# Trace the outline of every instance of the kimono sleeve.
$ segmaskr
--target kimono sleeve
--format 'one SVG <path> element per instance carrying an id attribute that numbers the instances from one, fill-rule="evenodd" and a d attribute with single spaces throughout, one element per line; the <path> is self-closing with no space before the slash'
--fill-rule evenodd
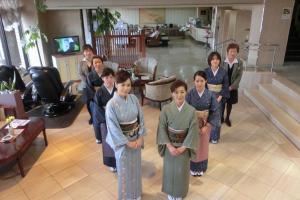
<path id="1" fill-rule="evenodd" d="M 94 118 L 97 123 L 104 123 L 105 121 L 105 109 L 103 107 L 101 100 L 102 97 L 101 88 L 99 88 L 96 93 L 94 97 L 94 101 L 93 114 L 93 120 Z"/>
<path id="2" fill-rule="evenodd" d="M 197 118 L 195 110 L 193 110 L 193 113 L 189 120 L 190 120 L 188 131 L 187 135 L 184 141 L 182 146 L 184 146 L 188 149 L 190 153 L 190 156 L 193 160 L 196 156 L 196 152 L 198 147 L 199 135 L 199 127 Z"/>
<path id="3" fill-rule="evenodd" d="M 107 108 L 106 106 L 106 111 L 105 116 L 106 114 L 106 122 L 108 134 L 107 135 L 106 141 L 111 147 L 111 148 L 115 150 L 122 146 L 126 145 L 128 143 L 128 139 L 124 135 L 120 127 L 116 114 L 112 105 L 113 104 L 108 104 Z"/>
<path id="4" fill-rule="evenodd" d="M 167 116 L 166 111 L 167 113 L 166 107 L 164 107 L 160 114 L 158 126 L 157 131 L 157 137 L 158 151 L 160 155 L 160 156 L 164 156 L 166 148 L 166 144 L 170 143 L 170 142 L 167 131 Z"/>
<path id="5" fill-rule="evenodd" d="M 220 127 L 220 113 L 219 111 L 220 107 L 218 103 L 214 94 L 210 94 L 211 98 L 210 97 L 211 104 L 209 110 L 208 122 L 213 126 L 218 127 Z"/>
<path id="6" fill-rule="evenodd" d="M 141 107 L 137 98 L 137 96 L 136 98 L 133 94 L 134 101 L 136 105 L 138 110 L 138 114 L 139 126 L 140 126 L 138 134 L 141 136 L 145 135 L 146 134 L 146 130 L 144 121 L 144 117 Z"/>
<path id="7" fill-rule="evenodd" d="M 225 98 L 229 98 L 229 82 L 228 77 L 226 73 L 224 73 L 224 75 L 222 85 L 222 89 L 220 93 L 221 96 Z"/>
<path id="8" fill-rule="evenodd" d="M 187 94 L 185 99 L 187 103 L 191 105 L 191 96 L 192 90 L 190 90 Z"/>

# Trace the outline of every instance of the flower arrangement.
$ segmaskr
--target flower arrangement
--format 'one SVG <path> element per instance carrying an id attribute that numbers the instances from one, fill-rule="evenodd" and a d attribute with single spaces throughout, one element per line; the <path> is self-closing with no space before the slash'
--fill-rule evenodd
<path id="1" fill-rule="evenodd" d="M 16 118 L 14 116 L 10 116 L 6 118 L 6 122 L 8 125 L 8 131 L 9 135 L 14 135 L 14 130 L 11 124 L 11 122 Z"/>

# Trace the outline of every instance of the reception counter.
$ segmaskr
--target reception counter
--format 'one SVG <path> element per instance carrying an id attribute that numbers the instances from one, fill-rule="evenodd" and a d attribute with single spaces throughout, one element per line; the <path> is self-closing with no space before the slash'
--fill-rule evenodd
<path id="1" fill-rule="evenodd" d="M 210 47 L 212 47 L 213 39 L 212 37 L 206 37 L 208 36 L 207 31 L 207 29 L 205 28 L 197 28 L 193 26 L 191 26 L 189 31 L 191 36 L 192 37 L 197 41 L 199 41 L 207 44 L 208 43 Z"/>

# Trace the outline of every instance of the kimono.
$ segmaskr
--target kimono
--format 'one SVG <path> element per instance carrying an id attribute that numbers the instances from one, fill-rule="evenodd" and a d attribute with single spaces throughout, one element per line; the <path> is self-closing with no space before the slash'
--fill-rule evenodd
<path id="1" fill-rule="evenodd" d="M 142 189 L 141 174 L 141 148 L 135 149 L 130 148 L 126 145 L 129 141 L 133 141 L 137 139 L 142 136 L 144 136 L 146 132 L 144 124 L 144 119 L 142 111 L 137 98 L 132 94 L 128 94 L 126 99 L 122 97 L 115 93 L 113 97 L 107 104 L 105 114 L 106 121 L 107 127 L 107 134 L 106 141 L 114 151 L 116 160 L 118 177 L 118 199 L 121 200 L 137 199 L 141 198 Z"/>
<path id="2" fill-rule="evenodd" d="M 207 83 L 208 89 L 214 93 L 217 99 L 221 94 L 222 98 L 222 99 L 219 106 L 220 106 L 219 113 L 220 111 L 220 118 L 221 116 L 221 111 L 224 109 L 222 109 L 227 98 L 229 98 L 229 89 L 228 76 L 226 71 L 221 67 L 219 67 L 217 72 L 215 76 L 210 66 L 204 70 L 204 71 L 207 77 Z M 210 140 L 213 141 L 218 141 L 220 137 L 220 125 L 218 126 L 213 126 L 211 132 Z"/>
<path id="3" fill-rule="evenodd" d="M 194 108 L 185 102 L 180 112 L 174 101 L 169 104 L 163 107 L 160 115 L 158 128 L 157 131 L 157 141 L 159 154 L 163 157 L 163 180 L 162 191 L 174 197 L 181 198 L 185 197 L 187 195 L 189 186 L 189 178 L 190 158 L 194 159 L 196 154 L 198 141 L 199 140 L 198 133 L 198 124 Z M 178 156 L 172 156 L 165 144 L 169 143 L 172 143 L 174 147 L 186 146 L 187 150 Z"/>
<path id="4" fill-rule="evenodd" d="M 93 103 L 93 125 L 95 134 L 97 139 L 101 139 L 102 141 L 103 162 L 105 166 L 112 167 L 116 168 L 116 163 L 115 159 L 114 152 L 111 148 L 106 142 L 107 131 L 105 117 L 105 108 L 108 101 L 113 97 L 114 93 L 116 90 L 115 86 L 110 94 L 108 90 L 103 84 L 96 92 Z"/>
<path id="5" fill-rule="evenodd" d="M 209 145 L 210 133 L 206 134 L 201 134 L 201 129 L 204 125 L 201 120 L 205 120 L 213 126 L 220 126 L 219 105 L 214 94 L 206 88 L 201 97 L 195 87 L 189 91 L 186 97 L 186 101 L 198 111 L 205 113 L 208 113 L 203 117 L 198 116 L 199 128 L 198 132 L 199 134 L 198 149 L 196 154 L 196 158 L 190 162 L 190 170 L 195 173 L 205 172 L 207 170 Z"/>
<path id="6" fill-rule="evenodd" d="M 97 73 L 95 70 L 93 70 L 88 74 L 87 79 L 87 84 L 85 90 L 84 88 L 85 94 L 85 100 L 87 105 L 88 111 L 92 119 L 92 110 L 93 110 L 92 106 L 93 106 L 92 104 L 96 90 L 97 86 L 98 88 L 102 86 L 103 82 L 102 78 Z"/>

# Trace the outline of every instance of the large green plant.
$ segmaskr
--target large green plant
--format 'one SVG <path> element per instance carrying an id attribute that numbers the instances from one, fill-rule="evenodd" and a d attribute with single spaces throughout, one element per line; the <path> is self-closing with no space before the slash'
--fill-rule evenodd
<path id="1" fill-rule="evenodd" d="M 112 30 L 114 30 L 114 27 L 121 15 L 120 13 L 116 11 L 113 13 L 110 12 L 109 9 L 105 8 L 102 8 L 98 7 L 94 16 L 93 14 L 93 21 L 96 21 L 98 25 L 98 26 L 96 30 L 96 35 L 103 35 L 107 34 Z"/>
<path id="2" fill-rule="evenodd" d="M 47 8 L 47 5 L 45 4 L 45 0 L 34 0 L 35 5 L 37 10 L 40 12 L 46 12 Z"/>
<path id="3" fill-rule="evenodd" d="M 2 81 L 0 83 L 0 92 L 13 91 L 15 90 L 16 77 L 16 73 L 14 71 L 14 77 L 12 81 L 10 78 L 8 82 Z"/>
<path id="4" fill-rule="evenodd" d="M 30 26 L 29 29 L 24 32 L 23 36 L 23 40 L 24 44 L 23 46 L 26 53 L 28 53 L 29 49 L 34 48 L 36 48 L 38 53 L 40 64 L 41 62 L 41 66 L 43 66 L 41 57 L 39 49 L 38 42 L 39 39 L 43 39 L 46 42 L 48 42 L 48 40 L 45 34 L 41 32 L 38 26 Z"/>

